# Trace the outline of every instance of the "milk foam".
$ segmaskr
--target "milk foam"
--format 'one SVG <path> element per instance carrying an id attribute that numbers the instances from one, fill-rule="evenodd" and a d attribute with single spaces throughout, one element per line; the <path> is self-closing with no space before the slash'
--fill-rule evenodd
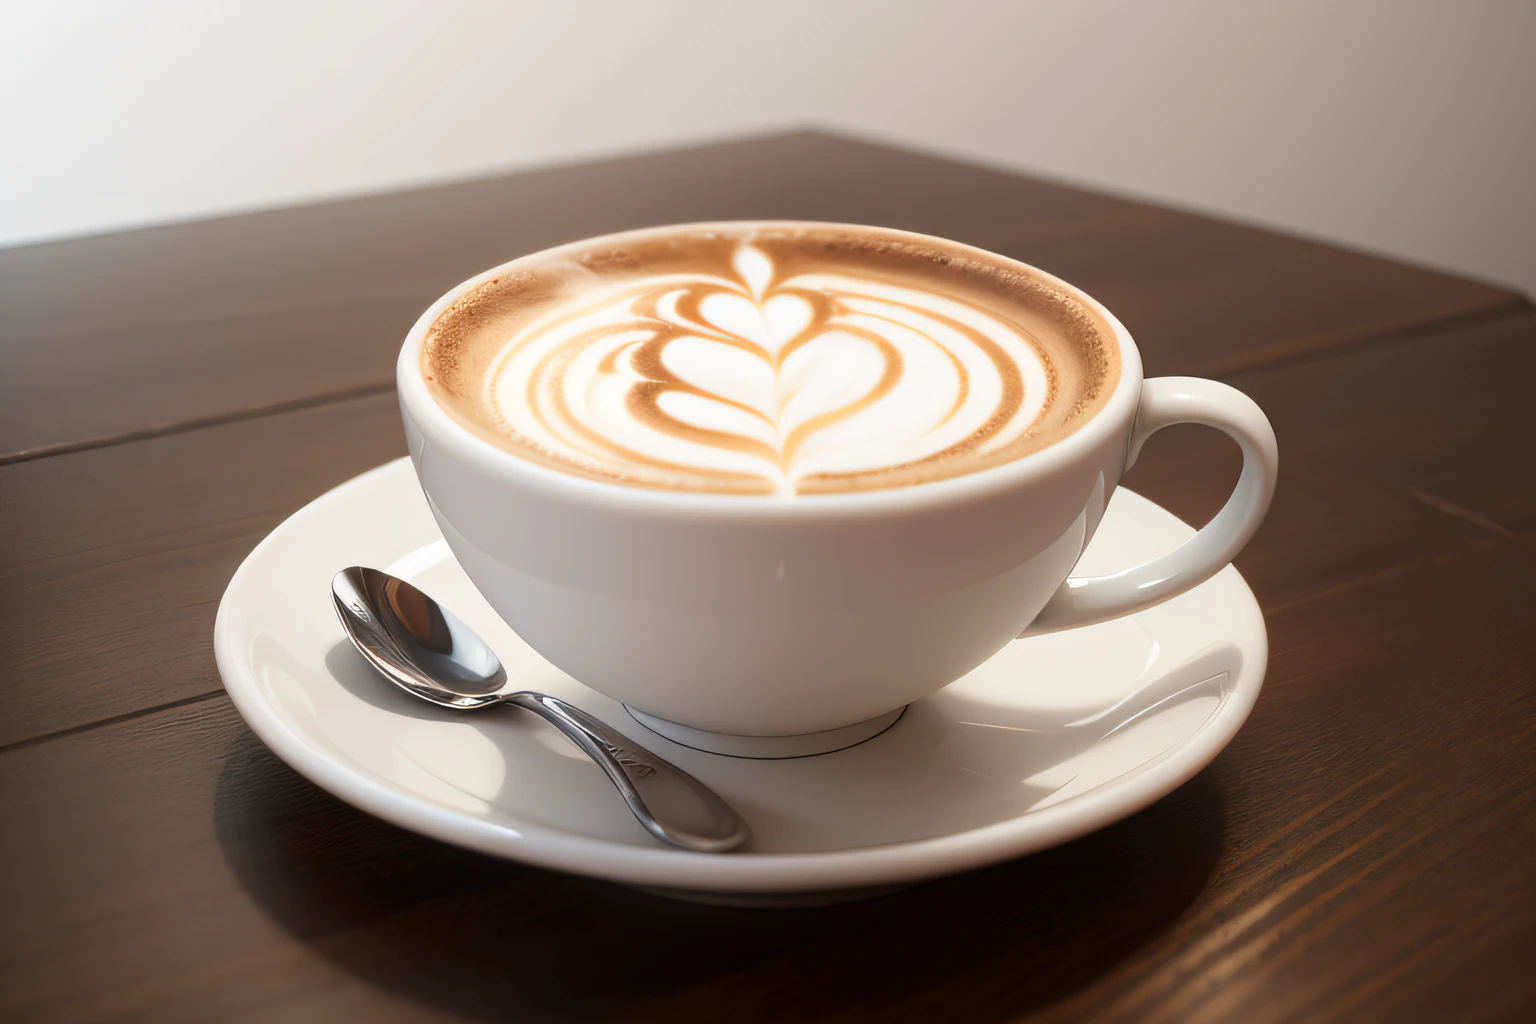
<path id="1" fill-rule="evenodd" d="M 757 222 L 665 228 L 589 240 L 519 259 L 456 295 L 428 328 L 421 347 L 422 374 L 442 406 L 473 432 L 518 456 L 557 471 L 618 484 L 664 490 L 791 496 L 902 487 L 983 470 L 1040 449 L 1071 432 L 1104 404 L 1119 375 L 1119 358 L 1111 327 L 1092 307 L 1043 274 L 960 244 L 882 229 L 806 223 Z"/>
<path id="2" fill-rule="evenodd" d="M 763 489 L 792 495 L 807 478 L 875 473 L 928 460 L 974 439 L 970 459 L 1007 446 L 1035 423 L 1051 395 L 1051 370 L 1044 355 L 1021 330 L 973 305 L 919 288 L 841 274 L 814 273 L 779 279 L 772 258 L 746 242 L 735 249 L 728 274 L 674 274 L 616 286 L 532 322 L 508 339 L 486 378 L 488 404 L 504 429 L 556 458 L 601 475 L 665 486 L 712 478 L 760 481 Z M 647 345 L 665 372 L 658 375 Z"/>

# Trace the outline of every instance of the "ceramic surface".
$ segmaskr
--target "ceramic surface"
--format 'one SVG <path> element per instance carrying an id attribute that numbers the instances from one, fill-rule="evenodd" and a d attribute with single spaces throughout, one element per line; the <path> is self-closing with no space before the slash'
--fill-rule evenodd
<path id="1" fill-rule="evenodd" d="M 979 472 L 909 487 L 793 498 L 666 492 L 585 479 L 518 457 L 473 433 L 438 405 L 422 375 L 420 347 L 441 312 L 468 291 L 519 268 L 516 260 L 455 287 L 423 314 L 405 340 L 396 370 L 407 443 L 436 519 L 458 562 L 492 607 L 551 663 L 637 711 L 692 730 L 751 737 L 810 734 L 868 722 L 928 695 L 981 664 L 1025 630 L 1045 631 L 1103 621 L 1143 609 L 1198 585 L 1227 565 L 1263 520 L 1279 466 L 1272 429 L 1252 400 L 1222 383 L 1183 376 L 1143 380 L 1140 357 L 1130 335 L 1107 310 L 1071 285 L 1030 269 L 1104 318 L 1118 347 L 1122 372 L 1104 406 L 1070 434 L 1037 452 Z M 1105 575 L 1077 565 L 1117 485 L 1149 434 L 1174 423 L 1201 423 L 1228 433 L 1243 448 L 1243 472 L 1227 504 L 1187 545 Z M 622 247 L 628 234 L 601 240 Z"/>
<path id="2" fill-rule="evenodd" d="M 490 854 L 642 886 L 713 894 L 722 899 L 897 885 L 1007 859 L 1073 838 L 1146 807 L 1204 767 L 1238 730 L 1258 694 L 1268 653 L 1263 619 L 1249 589 L 1231 566 L 1192 591 L 1132 617 L 1013 643 L 967 676 L 912 706 L 888 731 L 866 743 L 831 754 L 777 761 L 728 758 L 683 747 L 641 727 L 620 704 L 571 679 L 521 642 L 474 589 L 442 540 L 407 460 L 398 460 L 342 485 L 295 514 L 256 548 L 231 580 L 218 612 L 214 646 L 226 687 L 253 730 L 287 763 L 343 800 L 403 827 Z M 746 853 L 708 856 L 663 848 L 642 831 L 598 769 L 551 727 L 515 710 L 467 716 L 422 705 L 379 679 L 349 645 L 330 605 L 329 580 L 339 566 L 369 563 L 403 577 L 445 602 L 494 646 L 516 685 L 554 693 L 635 737 L 716 789 L 750 821 L 756 840 Z M 1121 489 L 1083 560 L 1087 572 L 1108 572 L 1175 548 L 1194 531 L 1154 504 Z"/>

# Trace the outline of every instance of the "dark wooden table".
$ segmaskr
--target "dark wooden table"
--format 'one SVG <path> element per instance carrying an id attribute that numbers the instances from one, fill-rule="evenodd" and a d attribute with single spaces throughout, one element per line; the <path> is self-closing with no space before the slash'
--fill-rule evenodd
<path id="1" fill-rule="evenodd" d="M 0 252 L 0 1020 L 754 1019 L 1308 1021 L 1536 1019 L 1536 391 L 1536 308 L 1511 291 L 1247 227 L 823 134 L 803 133 Z M 246 729 L 219 685 L 210 644 L 216 604 L 237 563 L 270 528 L 327 487 L 403 452 L 391 381 L 396 348 L 416 314 L 451 284 L 493 263 L 567 239 L 652 223 L 736 217 L 832 218 L 953 236 L 1046 267 L 1103 299 L 1139 338 L 1149 372 L 1216 375 L 1255 396 L 1277 427 L 1285 471 L 1270 519 L 1238 562 L 1266 612 L 1273 647 L 1266 686 L 1244 731 L 1197 779 L 1136 817 L 1058 849 L 863 904 L 811 910 L 715 910 L 473 855 L 379 823 L 323 794 L 277 760 Z M 1215 434 L 1181 427 L 1155 438 L 1128 483 L 1190 520 L 1208 518 L 1236 477 L 1237 455 Z"/>

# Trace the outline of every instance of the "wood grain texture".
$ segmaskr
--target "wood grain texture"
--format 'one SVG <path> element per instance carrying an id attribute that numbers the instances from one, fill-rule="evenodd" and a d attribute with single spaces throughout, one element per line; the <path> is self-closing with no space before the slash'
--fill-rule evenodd
<path id="1" fill-rule="evenodd" d="M 864 143 L 808 133 L 2 252 L 0 256 L 0 502 L 0 1020 L 975 1020 L 1241 1022 L 1523 1020 L 1536 1016 L 1536 870 L 1536 603 L 1535 445 L 1536 310 L 1509 292 L 1273 234 Z M 585 234 L 661 221 L 743 215 L 881 222 L 960 238 L 1043 265 L 1100 296 L 1139 337 L 1150 373 L 1216 373 L 1253 395 L 1275 421 L 1283 458 L 1274 510 L 1238 563 L 1264 606 L 1272 640 L 1268 681 L 1248 725 L 1204 774 L 1136 817 L 1058 849 L 859 905 L 771 912 L 703 908 L 477 856 L 387 826 L 329 798 L 279 763 L 243 726 L 218 684 L 210 644 L 215 605 L 238 561 L 279 520 L 332 485 L 403 451 L 388 369 L 410 319 L 452 281 L 514 254 Z M 1127 483 L 1193 522 L 1212 514 L 1237 476 L 1237 453 L 1215 432 L 1180 426 L 1150 441 Z"/>
<path id="2" fill-rule="evenodd" d="M 341 481 L 406 452 L 395 397 L 391 394 L 102 449 L 84 451 L 0 467 L 0 505 L 6 509 L 0 544 L 0 579 L 6 580 L 0 638 L 0 746 L 221 689 L 210 651 L 217 602 L 240 561 L 271 529 L 304 504 Z M 70 700 L 40 699 L 36 680 L 68 680 Z"/>
<path id="3" fill-rule="evenodd" d="M 400 341 L 421 311 L 453 283 L 503 261 L 557 243 L 624 228 L 694 220 L 766 217 L 835 220 L 886 225 L 957 238 L 1036 264 L 1080 285 L 1110 306 L 1140 340 L 1151 373 L 1216 373 L 1443 322 L 1497 314 L 1524 301 L 1512 292 L 1280 235 L 928 156 L 811 131 L 377 196 L 0 251 L 0 460 L 257 412 L 361 389 L 387 390 Z"/>
<path id="4" fill-rule="evenodd" d="M 345 807 L 298 778 L 251 737 L 223 696 L 0 755 L 1 896 L 9 912 L 0 923 L 0 1017 L 7 1019 L 418 1019 L 436 1013 L 477 1019 L 778 1020 L 884 1019 L 1206 1021 L 1508 1020 L 1535 997 L 1526 959 L 1536 928 L 1536 882 L 1528 857 L 1536 836 L 1536 710 L 1526 666 L 1507 646 L 1529 618 L 1524 596 L 1536 559 L 1526 548 L 1489 537 L 1345 592 L 1329 592 L 1270 616 L 1274 654 L 1264 693 L 1246 728 L 1208 771 L 1144 813 L 1059 849 L 859 905 L 770 912 L 703 908 L 475 856 L 392 828 Z"/>

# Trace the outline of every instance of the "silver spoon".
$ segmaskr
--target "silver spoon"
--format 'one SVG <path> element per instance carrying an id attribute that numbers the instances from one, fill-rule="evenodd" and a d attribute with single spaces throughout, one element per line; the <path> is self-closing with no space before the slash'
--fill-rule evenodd
<path id="1" fill-rule="evenodd" d="M 695 851 L 717 853 L 737 849 L 749 839 L 749 827 L 729 805 L 695 778 L 579 709 L 555 697 L 531 691 L 502 692 L 509 680 L 497 656 L 467 625 L 412 585 L 381 571 L 355 565 L 335 575 L 331 592 L 343 628 L 361 653 L 384 676 L 414 696 L 444 707 L 467 711 L 508 703 L 535 713 L 559 729 L 604 770 L 640 823 L 656 838 L 668 844 Z"/>

